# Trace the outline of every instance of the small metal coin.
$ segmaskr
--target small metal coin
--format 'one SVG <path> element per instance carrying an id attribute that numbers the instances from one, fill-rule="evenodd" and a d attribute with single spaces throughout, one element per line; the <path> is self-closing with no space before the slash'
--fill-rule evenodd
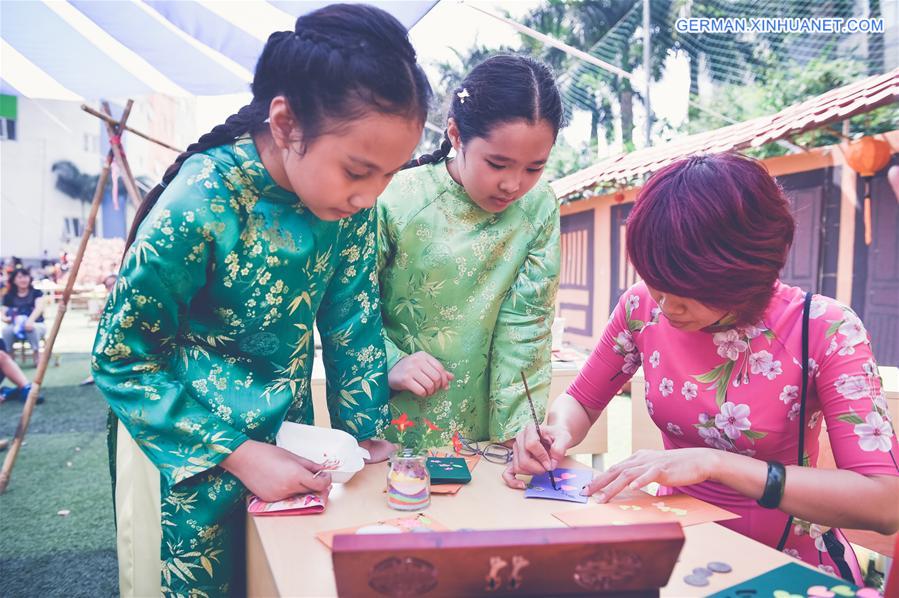
<path id="1" fill-rule="evenodd" d="M 709 570 L 710 570 L 716 573 L 728 573 L 732 571 L 732 567 L 728 563 L 722 562 L 710 562 L 707 566 Z"/>
<path id="2" fill-rule="evenodd" d="M 693 568 L 692 574 L 706 577 L 710 577 L 714 572 L 709 569 L 701 567 Z"/>
<path id="3" fill-rule="evenodd" d="M 683 579 L 686 584 L 696 587 L 701 587 L 709 585 L 709 581 L 707 577 L 699 575 L 692 574 L 684 577 Z"/>

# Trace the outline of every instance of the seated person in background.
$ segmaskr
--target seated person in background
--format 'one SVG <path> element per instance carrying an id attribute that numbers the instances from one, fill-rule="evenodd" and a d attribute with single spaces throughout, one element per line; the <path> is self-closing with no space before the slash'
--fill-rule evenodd
<path id="1" fill-rule="evenodd" d="M 46 333 L 43 315 L 45 304 L 42 292 L 34 288 L 32 275 L 27 269 L 19 268 L 12 275 L 8 292 L 3 297 L 3 329 L 2 333 L 3 341 L 10 350 L 16 340 L 28 340 L 33 350 L 33 361 L 36 366 L 40 356 L 40 342 Z"/>
<path id="2" fill-rule="evenodd" d="M 16 400 L 25 401 L 31 389 L 31 384 L 14 359 L 8 354 L 6 344 L 0 340 L 0 384 L 6 377 L 17 386 L 13 388 L 8 387 L 0 388 L 0 403 L 9 400 Z M 38 397 L 38 403 L 42 403 L 44 399 L 42 395 Z"/>

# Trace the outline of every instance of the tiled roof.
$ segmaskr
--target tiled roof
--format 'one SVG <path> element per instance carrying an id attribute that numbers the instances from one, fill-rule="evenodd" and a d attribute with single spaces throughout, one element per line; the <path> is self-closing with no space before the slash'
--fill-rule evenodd
<path id="1" fill-rule="evenodd" d="M 828 92 L 787 108 L 775 114 L 756 118 L 717 129 L 692 135 L 657 146 L 616 156 L 555 181 L 551 185 L 560 199 L 589 189 L 600 183 L 616 181 L 627 182 L 634 178 L 656 171 L 677 160 L 694 155 L 719 153 L 751 147 L 756 147 L 830 124 L 899 100 L 899 68 L 890 72 L 864 79 Z"/>

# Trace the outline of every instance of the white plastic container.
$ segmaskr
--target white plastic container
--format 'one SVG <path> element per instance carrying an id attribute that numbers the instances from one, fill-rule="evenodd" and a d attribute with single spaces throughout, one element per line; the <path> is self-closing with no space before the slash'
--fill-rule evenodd
<path id="1" fill-rule="evenodd" d="M 344 483 L 350 480 L 354 474 L 364 467 L 364 459 L 369 458 L 369 452 L 360 446 L 354 437 L 344 431 L 328 428 L 283 422 L 275 440 L 278 446 L 295 454 L 318 463 L 322 463 L 335 459 L 339 462 L 336 468 L 328 470 L 334 483 Z"/>
<path id="2" fill-rule="evenodd" d="M 552 339 L 551 344 L 552 351 L 557 351 L 563 349 L 563 341 L 565 326 L 565 319 L 556 315 L 551 328 L 551 335 Z"/>

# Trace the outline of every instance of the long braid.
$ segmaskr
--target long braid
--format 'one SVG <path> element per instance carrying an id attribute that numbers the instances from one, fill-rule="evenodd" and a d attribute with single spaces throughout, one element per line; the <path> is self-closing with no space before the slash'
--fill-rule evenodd
<path id="1" fill-rule="evenodd" d="M 406 163 L 401 169 L 406 169 L 428 164 L 436 164 L 447 158 L 448 155 L 452 148 L 452 145 L 446 131 L 444 131 L 443 141 L 438 149 L 433 152 L 423 155 Z"/>
<path id="2" fill-rule="evenodd" d="M 252 103 L 243 107 L 236 113 L 228 117 L 224 123 L 216 126 L 192 144 L 182 153 L 176 159 L 165 171 L 161 183 L 155 186 L 146 196 L 136 211 L 132 225 L 125 246 L 126 252 L 135 240 L 138 228 L 151 210 L 164 190 L 175 178 L 184 162 L 193 155 L 221 145 L 229 143 L 245 133 L 250 132 L 263 122 L 268 116 L 267 106 L 263 106 L 258 103 Z"/>

